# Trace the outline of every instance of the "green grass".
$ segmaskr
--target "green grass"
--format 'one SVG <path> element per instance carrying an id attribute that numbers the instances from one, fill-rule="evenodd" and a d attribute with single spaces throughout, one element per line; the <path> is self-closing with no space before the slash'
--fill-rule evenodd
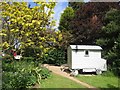
<path id="1" fill-rule="evenodd" d="M 89 84 L 98 88 L 118 88 L 119 84 L 118 86 L 120 80 L 118 80 L 118 78 L 114 76 L 108 76 L 110 77 L 106 76 L 99 75 L 93 76 L 79 76 L 81 75 L 77 76 L 77 80 L 78 79 Z"/>
<path id="2" fill-rule="evenodd" d="M 83 88 L 85 87 L 75 82 L 64 77 L 60 76 L 56 74 L 53 74 L 53 72 L 51 77 L 47 79 L 42 81 L 41 84 L 41 88 Z"/>

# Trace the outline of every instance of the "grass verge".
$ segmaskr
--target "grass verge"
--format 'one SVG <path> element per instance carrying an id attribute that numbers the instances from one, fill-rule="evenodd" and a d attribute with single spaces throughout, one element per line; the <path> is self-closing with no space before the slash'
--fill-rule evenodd
<path id="1" fill-rule="evenodd" d="M 53 73 L 50 74 L 52 74 L 50 78 L 43 80 L 41 84 L 41 88 L 83 88 L 85 87 L 73 81 L 66 78 Z"/>
<path id="2" fill-rule="evenodd" d="M 111 76 L 104 76 L 100 75 L 92 76 L 81 76 L 79 75 L 75 78 L 79 79 L 79 80 L 87 83 L 98 88 L 118 88 L 119 86 L 120 81 L 119 83 L 120 80 L 117 78 L 119 77 Z"/>

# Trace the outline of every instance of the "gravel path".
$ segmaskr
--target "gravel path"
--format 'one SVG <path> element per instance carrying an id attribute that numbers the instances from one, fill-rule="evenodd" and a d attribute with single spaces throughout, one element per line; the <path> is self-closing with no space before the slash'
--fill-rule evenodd
<path id="1" fill-rule="evenodd" d="M 70 73 L 68 73 L 61 71 L 61 67 L 59 66 L 55 66 L 46 64 L 42 65 L 47 68 L 54 73 L 62 76 L 74 81 L 86 87 L 87 88 L 91 89 L 92 90 L 100 90 L 98 89 L 97 88 L 86 83 L 79 80 L 74 77 L 70 76 Z"/>

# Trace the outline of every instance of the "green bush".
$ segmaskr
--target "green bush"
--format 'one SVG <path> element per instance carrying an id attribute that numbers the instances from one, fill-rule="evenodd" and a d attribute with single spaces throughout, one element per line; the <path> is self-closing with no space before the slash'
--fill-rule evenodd
<path id="1" fill-rule="evenodd" d="M 15 72 L 16 70 L 16 68 L 14 68 L 14 64 L 12 63 L 7 63 L 4 61 L 2 61 L 2 70 L 8 72 L 12 72 L 10 71 Z"/>
<path id="2" fill-rule="evenodd" d="M 3 61 L 3 83 L 2 85 L 4 89 L 9 88 L 27 88 L 32 86 L 37 83 L 41 84 L 40 83 L 41 79 L 46 78 L 48 77 L 50 73 L 49 72 L 47 69 L 39 67 L 34 63 L 36 62 L 31 61 L 31 62 L 29 61 L 28 63 L 27 59 L 25 62 L 25 60 L 19 61 L 15 61 L 14 59 L 14 61 L 10 63 L 5 63 L 7 62 Z"/>
<path id="3" fill-rule="evenodd" d="M 20 60 L 30 61 L 34 61 L 35 59 L 32 57 L 22 57 Z"/>
<path id="4" fill-rule="evenodd" d="M 37 78 L 33 75 L 29 73 L 15 72 L 3 72 L 3 85 L 2 85 L 4 89 L 7 88 L 27 88 L 31 86 L 36 84 Z"/>
<path id="5" fill-rule="evenodd" d="M 115 76 L 113 72 L 109 70 L 105 72 L 103 72 L 102 76 L 106 76 L 111 77 Z"/>
<path id="6" fill-rule="evenodd" d="M 19 60 L 21 61 L 34 62 L 35 65 L 38 66 L 39 66 L 39 63 L 41 63 L 39 59 L 38 61 L 35 57 L 23 57 Z"/>
<path id="7" fill-rule="evenodd" d="M 45 63 L 57 65 L 60 65 L 66 63 L 65 57 L 65 53 L 64 49 L 52 49 L 54 50 L 50 50 L 47 54 L 48 55 L 46 55 L 42 58 L 44 62 Z"/>
<path id="8" fill-rule="evenodd" d="M 37 81 L 36 77 L 37 78 L 32 72 L 32 71 L 35 67 L 33 62 L 19 61 L 14 61 L 11 63 L 7 63 L 3 62 L 3 88 L 26 88 L 36 83 Z"/>
<path id="9" fill-rule="evenodd" d="M 50 77 L 50 71 L 46 68 L 42 68 L 40 72 L 40 74 L 42 79 L 47 79 L 45 78 Z"/>
<path id="10" fill-rule="evenodd" d="M 40 57 L 41 59 L 41 52 L 42 52 L 40 48 L 38 47 L 27 47 L 22 50 L 22 54 L 23 58 L 20 59 L 23 60 L 30 60 L 36 62 L 37 65 L 38 61 L 40 63 L 42 63 Z"/>
<path id="11" fill-rule="evenodd" d="M 2 60 L 6 62 L 7 63 L 9 63 L 13 61 L 14 60 L 13 56 L 12 56 L 8 54 L 4 54 L 6 55 L 2 57 Z"/>
<path id="12" fill-rule="evenodd" d="M 31 69 L 36 67 L 34 63 L 34 62 L 20 61 L 15 61 L 14 59 L 14 61 L 10 63 L 6 63 L 6 61 L 1 62 L 3 63 L 2 66 L 3 71 L 12 72 L 17 72 L 22 70 L 26 70 L 27 71 L 31 70 Z"/>
<path id="13" fill-rule="evenodd" d="M 22 56 L 25 57 L 31 57 L 38 58 L 40 57 L 36 55 L 39 54 L 41 54 L 41 49 L 38 47 L 27 47 L 23 49 Z"/>

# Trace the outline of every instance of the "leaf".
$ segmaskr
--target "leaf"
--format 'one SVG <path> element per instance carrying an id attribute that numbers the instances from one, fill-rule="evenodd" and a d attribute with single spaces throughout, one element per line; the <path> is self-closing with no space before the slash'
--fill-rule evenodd
<path id="1" fill-rule="evenodd" d="M 6 36 L 8 35 L 4 33 L 0 33 L 0 36 Z"/>

